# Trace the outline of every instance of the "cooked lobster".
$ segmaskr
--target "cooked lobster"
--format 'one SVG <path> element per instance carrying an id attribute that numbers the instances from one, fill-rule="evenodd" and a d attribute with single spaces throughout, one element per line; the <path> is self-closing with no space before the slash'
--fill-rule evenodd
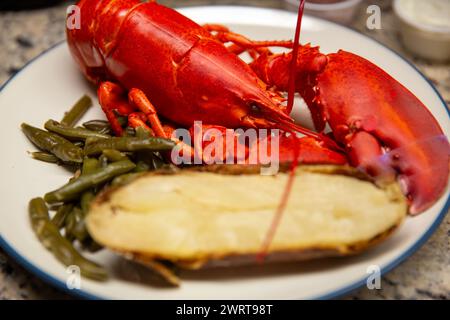
<path id="1" fill-rule="evenodd" d="M 158 4 L 154 1 L 143 3 L 137 0 L 81 0 L 78 4 L 81 14 L 81 29 L 67 29 L 67 38 L 71 53 L 86 77 L 99 86 L 99 101 L 117 135 L 123 132 L 116 115 L 129 116 L 129 125 L 150 127 L 156 136 L 168 137 L 171 129 L 161 123 L 159 116 L 173 124 L 189 128 L 197 120 L 220 129 L 233 128 L 257 128 L 278 129 L 289 133 L 298 132 L 309 136 L 302 139 L 282 139 L 281 159 L 292 160 L 292 149 L 297 149 L 300 161 L 343 164 L 347 161 L 377 178 L 391 179 L 397 176 L 403 183 L 404 191 L 410 201 L 410 213 L 416 214 L 430 207 L 444 192 L 448 179 L 449 144 L 439 125 L 427 108 L 407 89 L 381 69 L 363 58 L 344 51 L 327 55 L 320 53 L 319 48 L 306 45 L 296 48 L 293 41 L 252 41 L 219 25 L 201 26 L 174 10 Z M 294 123 L 290 116 L 291 102 L 286 106 L 284 92 L 288 91 L 290 84 L 289 78 L 291 62 L 295 61 L 295 87 L 310 107 L 317 132 L 306 129 Z M 290 53 L 274 54 L 268 49 L 274 46 L 294 48 Z M 246 63 L 238 56 L 246 50 L 255 60 L 250 64 Z M 332 134 L 323 134 L 325 122 L 331 126 Z"/>

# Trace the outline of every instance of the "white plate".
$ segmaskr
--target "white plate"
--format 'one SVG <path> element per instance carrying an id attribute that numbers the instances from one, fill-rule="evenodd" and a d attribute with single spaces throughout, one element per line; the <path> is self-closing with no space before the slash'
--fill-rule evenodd
<path id="1" fill-rule="evenodd" d="M 4 121 L 0 129 L 0 141 L 3 151 L 0 169 L 0 191 L 2 203 L 0 215 L 0 245 L 12 256 L 34 273 L 58 287 L 67 290 L 66 284 L 67 274 L 65 269 L 37 240 L 30 227 L 26 208 L 29 200 L 65 183 L 70 175 L 65 170 L 33 160 L 25 152 L 34 149 L 18 128 L 23 121 L 40 127 L 49 118 L 60 119 L 65 110 L 85 92 L 95 98 L 95 92 L 83 78 L 69 55 L 66 44 L 62 43 L 44 53 L 28 65 L 3 87 L 0 96 L 0 104 Z M 127 280 L 121 274 L 130 268 L 129 264 L 105 251 L 93 258 L 114 270 L 112 279 L 104 284 L 83 279 L 81 290 L 70 291 L 75 294 L 90 298 L 197 299 L 271 299 L 328 298 L 336 297 L 365 284 L 369 267 L 375 265 L 380 267 L 383 273 L 389 271 L 420 247 L 436 228 L 448 210 L 448 191 L 433 207 L 419 217 L 409 218 L 396 234 L 381 245 L 357 257 L 260 268 L 245 268 L 184 274 L 181 288 L 175 289 L 163 288 L 149 284 L 145 273 L 139 268 L 133 270 Z M 321 46 L 324 52 L 336 51 L 341 48 L 354 52 L 367 58 L 386 70 L 418 96 L 424 102 L 439 121 L 447 136 L 450 132 L 449 116 L 444 102 L 432 85 L 413 67 L 402 58 L 378 43 L 349 29 L 315 18 L 305 17 L 303 27 L 302 42 L 310 41 Z M 201 23 L 212 22 L 229 25 L 235 30 L 256 39 L 291 39 L 297 18 L 294 14 L 281 11 L 240 7 L 198 7 L 182 9 L 183 13 Z M 102 116 L 99 108 L 93 108 L 85 119 L 98 118 Z"/>

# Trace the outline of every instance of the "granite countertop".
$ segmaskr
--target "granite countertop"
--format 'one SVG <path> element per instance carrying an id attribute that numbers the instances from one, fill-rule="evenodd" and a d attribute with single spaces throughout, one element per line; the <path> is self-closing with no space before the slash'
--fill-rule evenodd
<path id="1" fill-rule="evenodd" d="M 365 288 L 355 292 L 344 298 L 351 299 L 450 299 L 450 215 L 447 215 L 438 229 L 424 246 L 399 267 L 383 277 L 381 290 L 369 290 Z M 66 2 L 58 6 L 44 9 L 20 12 L 0 12 L 0 86 L 28 61 L 54 44 L 64 39 L 64 25 Z M 434 83 L 448 104 L 450 103 L 450 64 L 436 64 L 417 59 L 405 52 L 400 43 L 391 9 L 388 0 L 383 9 L 381 30 L 369 31 L 365 26 L 365 16 L 362 10 L 360 17 L 353 24 L 354 28 L 384 43 L 410 60 Z M 0 248 L 0 299 L 48 299 L 52 298 L 65 299 L 70 297 L 64 293 L 58 291 L 26 271 L 9 257 Z M 279 8 L 283 8 L 283 2 L 276 0 L 249 0 L 245 1 L 197 0 L 161 0 L 160 3 L 172 6 L 183 5 L 228 4 L 251 5 Z"/>

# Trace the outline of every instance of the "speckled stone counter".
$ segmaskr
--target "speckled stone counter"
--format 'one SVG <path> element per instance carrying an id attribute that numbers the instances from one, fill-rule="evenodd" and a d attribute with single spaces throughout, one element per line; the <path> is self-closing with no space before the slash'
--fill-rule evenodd
<path id="1" fill-rule="evenodd" d="M 431 238 L 421 249 L 395 270 L 383 277 L 381 290 L 374 290 L 362 289 L 344 298 L 351 299 L 450 299 L 450 215 L 447 215 L 442 224 Z M 0 12 L 0 84 L 2 84 L 28 61 L 54 44 L 64 39 L 64 27 L 65 9 L 68 4 L 64 2 L 61 6 L 25 12 Z M 64 293 L 57 291 L 25 270 L 0 250 L 0 299 L 66 299 L 70 297 Z M 436 86 L 448 104 L 450 100 L 450 65 L 429 63 L 414 58 L 404 51 L 399 41 L 395 23 L 390 7 L 383 8 L 382 30 L 370 31 L 365 28 L 365 16 L 362 10 L 360 19 L 354 22 L 353 27 L 358 30 L 384 43 L 409 59 L 422 71 L 427 75 Z M 262 6 L 276 8 L 283 8 L 283 1 L 273 0 L 221 1 L 202 0 L 164 1 L 159 2 L 172 6 L 182 5 L 231 4 Z"/>

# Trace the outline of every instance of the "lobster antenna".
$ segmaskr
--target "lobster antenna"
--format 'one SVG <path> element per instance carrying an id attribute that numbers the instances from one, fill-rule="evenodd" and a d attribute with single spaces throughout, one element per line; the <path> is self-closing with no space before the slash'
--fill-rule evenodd
<path id="1" fill-rule="evenodd" d="M 299 163 L 300 149 L 300 145 L 298 135 L 294 132 L 290 131 L 291 137 L 295 140 L 294 149 L 294 158 L 290 166 L 289 170 L 289 174 L 285 189 L 283 191 L 282 196 L 268 231 L 265 237 L 261 250 L 257 256 L 257 261 L 262 263 L 267 255 L 269 247 L 272 242 L 282 217 L 287 205 L 292 189 L 295 178 L 296 169 Z"/>
<path id="2" fill-rule="evenodd" d="M 288 180 L 281 199 L 270 227 L 264 240 L 261 251 L 257 256 L 257 262 L 263 262 L 267 254 L 269 247 L 272 242 L 288 202 L 292 189 L 295 178 L 295 172 L 299 162 L 300 146 L 298 141 L 299 139 L 295 131 L 294 131 L 298 126 L 291 124 L 294 130 L 287 130 L 295 141 L 294 150 L 294 157 L 289 172 Z M 297 22 L 293 51 L 293 57 L 291 61 L 291 67 L 289 79 L 289 86 L 288 97 L 287 114 L 291 113 L 293 107 L 295 90 L 295 74 L 297 66 L 297 58 L 299 47 L 299 43 L 302 19 L 304 10 L 305 0 L 300 0 Z M 301 128 L 300 132 L 305 131 L 304 133 L 314 136 L 316 134 L 306 129 Z"/>
<path id="3" fill-rule="evenodd" d="M 305 0 L 300 0 L 300 2 L 297 20 L 296 30 L 294 40 L 294 44 L 292 52 L 292 57 L 291 61 L 288 88 L 288 97 L 287 110 L 287 114 L 290 114 L 293 108 L 294 102 L 296 78 L 297 61 L 298 51 L 299 51 L 301 27 L 303 14 L 304 10 Z"/>

